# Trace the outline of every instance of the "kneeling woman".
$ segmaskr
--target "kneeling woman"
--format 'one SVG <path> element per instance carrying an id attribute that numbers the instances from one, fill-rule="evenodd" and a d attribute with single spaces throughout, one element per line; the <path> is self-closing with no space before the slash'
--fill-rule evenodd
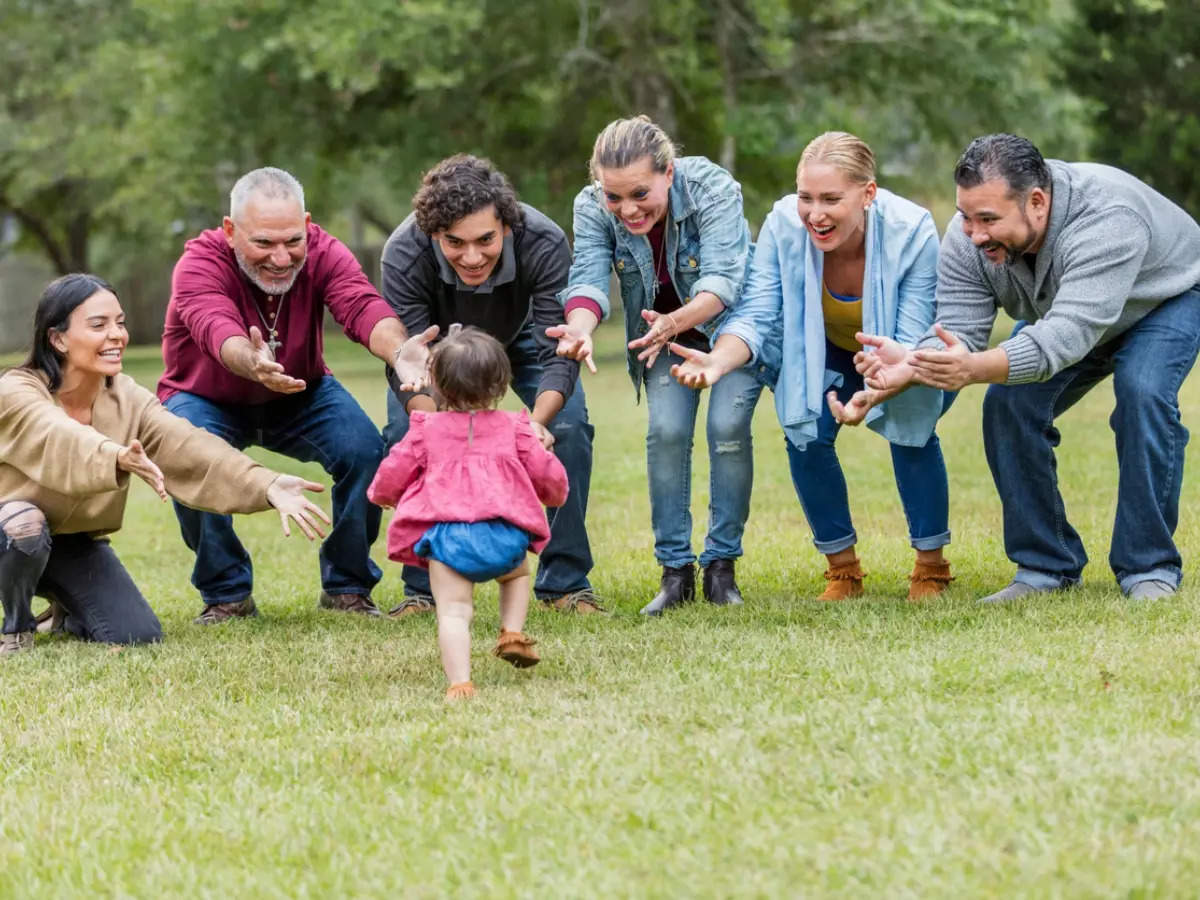
<path id="1" fill-rule="evenodd" d="M 909 600 L 917 601 L 941 592 L 952 578 L 941 548 L 949 542 L 947 477 L 938 439 L 933 430 L 944 404 L 942 392 L 923 387 L 900 394 L 873 408 L 855 366 L 859 333 L 884 334 L 911 348 L 934 321 L 938 238 L 930 212 L 875 185 L 874 154 L 862 140 L 842 132 L 828 132 L 813 140 L 804 150 L 797 170 L 797 193 L 778 200 L 763 224 L 742 300 L 723 325 L 712 353 L 706 354 L 680 348 L 687 361 L 672 370 L 681 383 L 695 388 L 713 384 L 751 359 L 780 368 L 775 391 L 777 410 L 785 435 L 793 481 L 820 552 L 828 557 L 827 586 L 818 599 L 832 602 L 861 594 L 863 574 L 855 549 L 857 537 L 851 521 L 846 481 L 833 445 L 841 424 L 861 421 L 890 441 L 895 475 L 917 559 L 910 580 Z"/>
<path id="2" fill-rule="evenodd" d="M 629 371 L 638 392 L 644 384 L 649 410 L 647 464 L 656 559 L 663 568 L 659 592 L 640 612 L 652 616 L 694 598 L 695 556 L 691 544 L 691 454 L 699 397 L 674 382 L 668 369 L 681 358 L 665 348 L 670 339 L 689 348 L 709 349 L 709 339 L 698 327 L 711 333 L 725 309 L 737 303 L 752 248 L 739 185 L 727 171 L 703 157 L 677 157 L 672 142 L 658 126 L 644 116 L 610 122 L 597 138 L 590 166 L 594 182 L 579 193 L 574 204 L 574 260 L 563 297 L 568 325 L 550 330 L 559 340 L 559 353 L 590 362 L 590 333 L 608 310 L 609 273 L 616 271 L 624 307 Z M 753 474 L 750 422 L 763 386 L 749 369 L 731 372 L 711 397 L 707 425 L 710 466 L 710 499 L 708 533 L 700 560 L 705 598 L 718 606 L 743 602 L 733 575 L 749 508 Z"/>
<path id="3" fill-rule="evenodd" d="M 120 644 L 159 641 L 161 625 L 104 537 L 121 527 L 131 472 L 146 481 L 164 501 L 169 495 L 188 505 L 225 513 L 258 511 L 273 506 L 279 511 L 285 536 L 293 519 L 310 540 L 321 533 L 318 519 L 329 522 L 324 513 L 302 495 L 304 490 L 322 491 L 321 485 L 266 469 L 221 440 L 162 409 L 154 395 L 120 372 L 128 336 L 120 303 L 109 285 L 93 275 L 73 274 L 50 283 L 36 307 L 32 354 L 23 364 L 0 375 L 0 594 L 4 613 L 0 655 L 32 648 L 35 626 L 30 604 L 35 593 L 48 598 L 65 616 L 64 628 L 85 639 Z"/>

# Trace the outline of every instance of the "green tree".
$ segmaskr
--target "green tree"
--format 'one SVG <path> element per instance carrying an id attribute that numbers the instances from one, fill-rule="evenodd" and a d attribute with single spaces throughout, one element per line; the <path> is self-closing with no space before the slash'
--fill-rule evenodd
<path id="1" fill-rule="evenodd" d="M 462 150 L 489 155 L 509 174 L 525 198 L 569 226 L 571 199 L 584 182 L 594 134 L 611 118 L 645 112 L 660 121 L 685 150 L 719 159 L 742 180 L 752 221 L 792 185 L 794 164 L 806 140 L 831 126 L 857 131 L 875 146 L 890 184 L 920 194 L 944 195 L 950 159 L 973 133 L 1017 126 L 1053 150 L 1078 137 L 1071 98 L 1049 86 L 1057 30 L 1042 26 L 1056 0 L 998 0 L 984 7 L 961 0 L 682 0 L 670 5 L 624 0 L 349 0 L 334 4 L 300 0 L 9 0 L 0 18 L 0 209 L 16 213 L 27 234 L 61 269 L 95 267 L 116 278 L 141 278 L 161 304 L 167 291 L 162 270 L 177 256 L 183 239 L 219 221 L 232 180 L 249 168 L 270 163 L 290 169 L 306 184 L 310 209 L 319 220 L 349 237 L 377 241 L 406 214 L 421 171 L 445 155 Z"/>
<path id="2" fill-rule="evenodd" d="M 126 179 L 125 158 L 133 138 L 125 129 L 132 105 L 137 101 L 136 53 L 128 52 L 139 36 L 138 16 L 124 0 L 12 0 L 0 6 L 0 165 L 0 212 L 8 212 L 21 223 L 26 242 L 41 251 L 61 273 L 89 268 L 97 233 L 118 234 L 123 226 L 109 199 Z"/>
<path id="3" fill-rule="evenodd" d="M 1200 9 L 1195 2 L 1165 2 L 1161 0 L 1076 0 L 1077 16 L 1066 29 L 1064 75 L 1070 88 L 1091 102 L 1095 129 L 1094 150 L 1098 159 L 1125 168 L 1184 206 L 1194 215 L 1200 215 L 1200 182 L 1196 162 L 1200 153 Z"/>

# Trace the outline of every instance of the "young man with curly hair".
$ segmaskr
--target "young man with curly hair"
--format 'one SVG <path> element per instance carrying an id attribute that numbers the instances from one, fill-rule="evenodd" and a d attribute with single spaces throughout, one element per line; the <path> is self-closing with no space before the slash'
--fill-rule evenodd
<path id="1" fill-rule="evenodd" d="M 567 471 L 570 489 L 566 505 L 548 510 L 551 538 L 541 557 L 534 592 L 548 606 L 587 614 L 602 610 L 588 582 L 592 561 L 585 520 L 592 463 L 593 428 L 588 421 L 583 388 L 578 382 L 578 362 L 556 354 L 557 341 L 545 333 L 564 324 L 564 312 L 556 296 L 566 285 L 572 255 L 563 229 L 533 207 L 520 202 L 508 181 L 487 159 L 461 154 L 446 158 L 427 172 L 413 201 L 414 211 L 391 234 L 382 254 L 382 294 L 412 335 L 437 325 L 443 335 L 452 323 L 477 326 L 504 344 L 513 372 L 512 389 L 529 409 L 535 430 L 546 446 L 551 447 Z M 436 409 L 430 391 L 403 391 L 389 368 L 388 423 L 382 434 L 389 448 L 407 433 L 410 411 Z M 388 614 L 398 616 L 433 609 L 427 571 L 406 565 L 403 575 L 406 599 Z"/>

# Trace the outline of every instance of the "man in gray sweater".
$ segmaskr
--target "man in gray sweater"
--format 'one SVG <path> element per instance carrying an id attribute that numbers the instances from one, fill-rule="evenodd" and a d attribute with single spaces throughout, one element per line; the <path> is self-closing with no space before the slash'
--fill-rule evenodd
<path id="1" fill-rule="evenodd" d="M 1115 433 L 1119 468 L 1118 505 L 1109 562 L 1122 590 L 1133 598 L 1152 599 L 1175 593 L 1181 580 L 1181 558 L 1174 541 L 1188 432 L 1179 419 L 1178 390 L 1196 360 L 1200 337 L 1200 227 L 1185 211 L 1131 175 L 1105 165 L 1046 161 L 1028 139 L 996 133 L 973 140 L 955 168 L 958 212 L 942 239 L 937 288 L 938 324 L 912 351 L 871 335 L 863 338 L 876 352 L 859 356 L 869 389 L 842 410 L 848 422 L 912 382 L 954 391 L 972 383 L 990 383 L 983 409 L 984 448 L 1003 506 L 1006 553 L 1018 568 L 1012 582 L 983 602 L 1005 602 L 1027 594 L 1062 589 L 1078 583 L 1088 558 L 1078 534 L 1068 521 L 1057 483 L 1054 449 L 1061 439 L 1053 421 L 1110 374 L 1117 402 L 1110 423 Z M 1018 321 L 1011 337 L 990 350 L 987 343 L 998 307 Z"/>

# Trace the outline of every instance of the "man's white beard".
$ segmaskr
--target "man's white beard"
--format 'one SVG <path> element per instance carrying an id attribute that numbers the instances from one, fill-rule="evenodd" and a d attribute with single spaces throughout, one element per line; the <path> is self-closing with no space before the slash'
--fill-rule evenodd
<path id="1" fill-rule="evenodd" d="M 248 262 L 240 251 L 235 248 L 235 257 L 242 272 L 251 282 L 266 294 L 278 296 L 286 293 L 291 289 L 307 261 L 307 255 L 295 268 L 290 278 L 284 283 L 267 284 L 260 279 L 254 267 Z"/>

